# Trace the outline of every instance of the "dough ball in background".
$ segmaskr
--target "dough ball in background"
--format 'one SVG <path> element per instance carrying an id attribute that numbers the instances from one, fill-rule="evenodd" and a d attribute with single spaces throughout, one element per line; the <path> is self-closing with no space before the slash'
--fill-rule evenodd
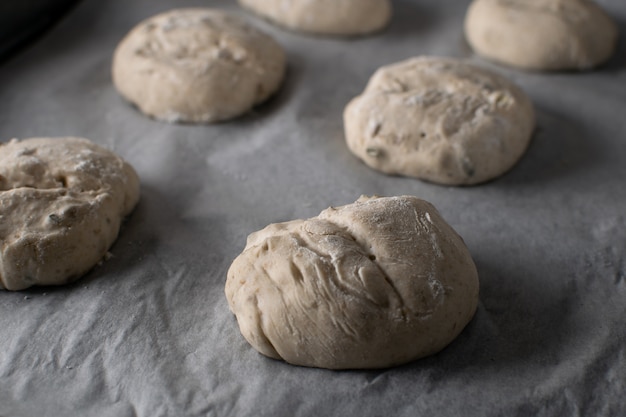
<path id="1" fill-rule="evenodd" d="M 477 307 L 479 286 L 476 268 L 462 239 L 443 219 L 430 203 L 411 196 L 385 198 L 363 197 L 353 204 L 325 210 L 318 217 L 271 225 L 249 236 L 244 252 L 237 257 L 229 269 L 225 290 L 231 311 L 235 314 L 242 334 L 253 347 L 264 355 L 297 365 L 335 369 L 380 368 L 402 364 L 440 351 L 455 338 L 472 318 Z"/>
<path id="2" fill-rule="evenodd" d="M 587 70 L 608 60 L 615 50 L 618 37 L 618 29 L 615 23 L 597 4 L 590 0 L 474 0 L 469 7 L 465 22 L 465 32 L 467 40 L 476 53 L 492 60 L 512 66 L 533 70 Z"/>
<path id="3" fill-rule="evenodd" d="M 132 211 L 139 199 L 139 179 L 133 168 L 118 156 L 86 139 L 70 138 L 34 138 L 0 143 L 0 289 L 21 290 L 34 285 L 58 285 L 70 282 L 80 277 L 100 261 L 117 237 L 122 219 Z"/>
<path id="4" fill-rule="evenodd" d="M 364 92 L 349 103 L 344 112 L 345 136 L 349 149 L 369 166 L 385 173 L 410 176 L 436 183 L 451 185 L 472 185 L 496 178 L 512 168 L 525 152 L 531 139 L 535 124 L 533 105 L 525 93 L 504 77 L 457 59 L 433 57 L 418 57 L 380 68 L 371 78 Z"/>
<path id="5" fill-rule="evenodd" d="M 268 99 L 280 86 L 285 75 L 286 58 L 283 50 L 272 38 L 234 15 L 210 9 L 197 8 L 172 10 L 147 19 L 136 26 L 120 43 L 114 53 L 112 69 L 113 82 L 120 94 L 139 108 L 144 114 L 163 121 L 173 122 L 211 123 L 231 119 L 246 113 L 254 106 Z"/>
<path id="6" fill-rule="evenodd" d="M 391 18 L 392 12 L 392 6 L 390 0 L 254 0 L 238 0 L 242 6 L 263 17 L 277 24 L 292 30 L 319 34 L 345 36 L 363 35 L 381 30 L 387 26 Z"/>

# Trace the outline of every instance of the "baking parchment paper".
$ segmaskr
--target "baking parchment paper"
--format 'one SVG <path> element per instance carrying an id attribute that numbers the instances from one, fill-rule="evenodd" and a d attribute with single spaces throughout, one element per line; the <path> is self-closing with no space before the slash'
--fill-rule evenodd
<path id="1" fill-rule="evenodd" d="M 142 200 L 121 231 L 110 258 L 71 286 L 0 293 L 0 416 L 111 416 L 626 416 L 626 54 L 623 40 L 614 59 L 596 71 L 580 73 L 529 73 L 491 64 L 474 56 L 463 39 L 462 22 L 468 2 L 455 0 L 396 0 L 394 21 L 384 33 L 364 38 L 340 39 L 308 36 L 278 29 L 241 11 L 234 1 L 85 0 L 41 40 L 0 66 L 0 139 L 74 135 L 86 137 L 117 152 L 134 165 L 142 180 Z M 243 340 L 223 294 L 226 272 L 248 234 L 274 222 L 314 216 L 327 207 L 351 203 L 362 194 L 392 195 L 411 194 L 429 200 L 464 238 L 476 262 L 481 280 L 480 304 L 476 316 L 456 341 L 437 355 L 404 366 L 378 371 L 331 371 L 296 367 L 260 356 Z M 438 186 L 407 178 L 385 176 L 366 167 L 348 152 L 343 140 L 341 115 L 345 104 L 362 90 L 377 67 L 420 54 L 465 57 L 509 77 L 527 91 L 537 107 L 538 127 L 528 153 L 510 173 L 488 184 L 463 188 Z M 224 8 L 243 15 L 274 36 L 289 53 L 289 70 L 285 85 L 274 99 L 238 120 L 213 126 L 169 125 L 145 118 L 118 96 L 110 80 L 111 55 L 118 41 L 140 20 L 167 9 L 192 5 Z M 626 33 L 626 3 L 622 0 L 599 1 Z"/>

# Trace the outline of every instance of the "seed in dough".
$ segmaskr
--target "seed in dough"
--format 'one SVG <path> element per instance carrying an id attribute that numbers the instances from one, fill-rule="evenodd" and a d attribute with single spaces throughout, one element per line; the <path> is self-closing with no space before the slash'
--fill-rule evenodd
<path id="1" fill-rule="evenodd" d="M 583 70 L 592 68 L 608 60 L 615 50 L 618 37 L 618 30 L 616 24 L 595 2 L 588 0 L 474 0 L 469 7 L 465 22 L 465 32 L 467 40 L 476 53 L 489 59 L 512 66 L 533 70 Z"/>
<path id="2" fill-rule="evenodd" d="M 106 256 L 108 250 L 117 237 L 122 219 L 132 211 L 139 199 L 139 179 L 133 168 L 118 156 L 86 139 L 68 137 L 64 138 L 35 138 L 20 140 L 15 139 L 0 145 L 0 259 L 0 289 L 21 290 L 36 285 L 59 285 L 68 283 L 80 277 Z"/>
<path id="3" fill-rule="evenodd" d="M 150 18 L 137 25 L 119 44 L 114 54 L 112 69 L 113 82 L 121 95 L 134 104 L 146 115 L 167 122 L 213 123 L 234 118 L 247 112 L 254 106 L 267 100 L 280 86 L 284 77 L 286 62 L 284 51 L 272 38 L 234 15 L 210 9 L 195 8 L 189 9 L 176 9 Z"/>
<path id="4" fill-rule="evenodd" d="M 392 6 L 389 0 L 272 0 L 238 0 L 242 6 L 263 17 L 277 24 L 292 30 L 319 34 L 345 36 L 356 35 L 363 35 L 381 30 L 388 25 L 392 14 Z"/>
<path id="5" fill-rule="evenodd" d="M 242 335 L 261 354 L 297 365 L 334 369 L 383 368 L 405 363 L 440 351 L 457 336 L 472 318 L 477 307 L 479 286 L 477 271 L 463 240 L 444 220 L 431 204 L 412 196 L 388 197 L 362 197 L 353 204 L 325 210 L 318 217 L 271 225 L 249 236 L 244 252 L 237 257 L 229 269 L 225 290 L 230 309 L 236 316 Z"/>
<path id="6" fill-rule="evenodd" d="M 472 185 L 498 177 L 510 169 L 522 156 L 529 144 L 535 124 L 534 110 L 530 99 L 511 82 L 501 76 L 457 59 L 433 57 L 418 57 L 380 68 L 371 78 L 364 92 L 349 103 L 344 112 L 345 136 L 349 149 L 369 166 L 385 173 L 409 176 L 436 183 L 451 185 Z"/>

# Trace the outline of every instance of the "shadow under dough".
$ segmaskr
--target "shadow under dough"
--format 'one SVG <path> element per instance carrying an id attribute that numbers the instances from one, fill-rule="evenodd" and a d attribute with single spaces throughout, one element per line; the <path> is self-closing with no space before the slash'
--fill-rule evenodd
<path id="1" fill-rule="evenodd" d="M 530 144 L 526 152 L 512 169 L 494 182 L 494 184 L 505 186 L 528 184 L 540 182 L 545 185 L 548 181 L 573 174 L 575 172 L 587 170 L 593 166 L 601 163 L 601 155 L 587 131 L 575 121 L 556 111 L 537 106 L 536 109 L 537 125 Z"/>
<path id="2" fill-rule="evenodd" d="M 427 8 L 427 4 L 419 4 L 413 1 L 395 1 L 393 4 L 393 12 L 389 26 L 384 31 L 385 38 L 404 38 L 408 36 L 417 35 L 421 33 L 426 32 L 437 25 L 439 20 L 435 8 Z"/>

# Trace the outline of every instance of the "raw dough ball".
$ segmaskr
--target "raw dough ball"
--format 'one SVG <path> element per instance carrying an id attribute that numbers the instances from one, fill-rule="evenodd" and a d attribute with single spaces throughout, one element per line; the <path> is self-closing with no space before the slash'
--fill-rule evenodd
<path id="1" fill-rule="evenodd" d="M 325 210 L 318 217 L 271 225 L 249 236 L 246 248 L 230 267 L 225 290 L 231 311 L 236 315 L 242 334 L 252 346 L 264 355 L 298 365 L 336 369 L 388 367 L 404 363 L 438 352 L 451 342 L 472 318 L 477 306 L 479 285 L 476 268 L 462 239 L 442 218 L 432 205 L 415 197 L 403 196 L 389 198 L 363 197 L 353 204 Z"/>
<path id="2" fill-rule="evenodd" d="M 284 77 L 286 62 L 284 51 L 272 38 L 249 25 L 238 17 L 210 9 L 177 9 L 149 18 L 138 25 L 124 38 L 115 51 L 112 69 L 113 81 L 120 94 L 133 103 L 145 114 L 167 122 L 187 122 L 208 123 L 226 120 L 239 116 L 267 99 L 278 89 Z"/>
<path id="3" fill-rule="evenodd" d="M 345 109 L 344 118 L 346 141 L 351 151 L 371 167 L 389 174 L 400 174 L 448 185 L 470 185 L 490 180 L 508 171 L 521 157 L 529 144 L 534 128 L 534 112 L 532 104 L 525 94 L 505 78 L 459 60 L 433 57 L 419 57 L 381 68 L 371 78 L 363 94 L 353 99 Z"/>
<path id="4" fill-rule="evenodd" d="M 506 64 L 527 69 L 542 70 L 552 70 L 589 69 L 607 60 L 614 52 L 618 36 L 617 26 L 604 11 L 591 0 L 474 0 L 468 10 L 465 23 L 465 31 L 468 42 L 477 53 L 487 58 Z"/>
<path id="5" fill-rule="evenodd" d="M 361 35 L 381 30 L 389 23 L 392 12 L 391 2 L 386 0 L 254 0 L 238 0 L 241 5 L 262 16 L 278 24 L 293 30 L 332 35 Z"/>
<path id="6" fill-rule="evenodd" d="M 122 218 L 130 213 L 139 200 L 139 179 L 131 166 L 115 154 L 85 139 L 79 138 L 33 138 L 20 141 L 15 139 L 0 146 L 0 288 L 11 290 L 21 290 L 34 285 L 58 285 L 67 283 L 80 277 L 104 257 L 117 236 Z"/>

